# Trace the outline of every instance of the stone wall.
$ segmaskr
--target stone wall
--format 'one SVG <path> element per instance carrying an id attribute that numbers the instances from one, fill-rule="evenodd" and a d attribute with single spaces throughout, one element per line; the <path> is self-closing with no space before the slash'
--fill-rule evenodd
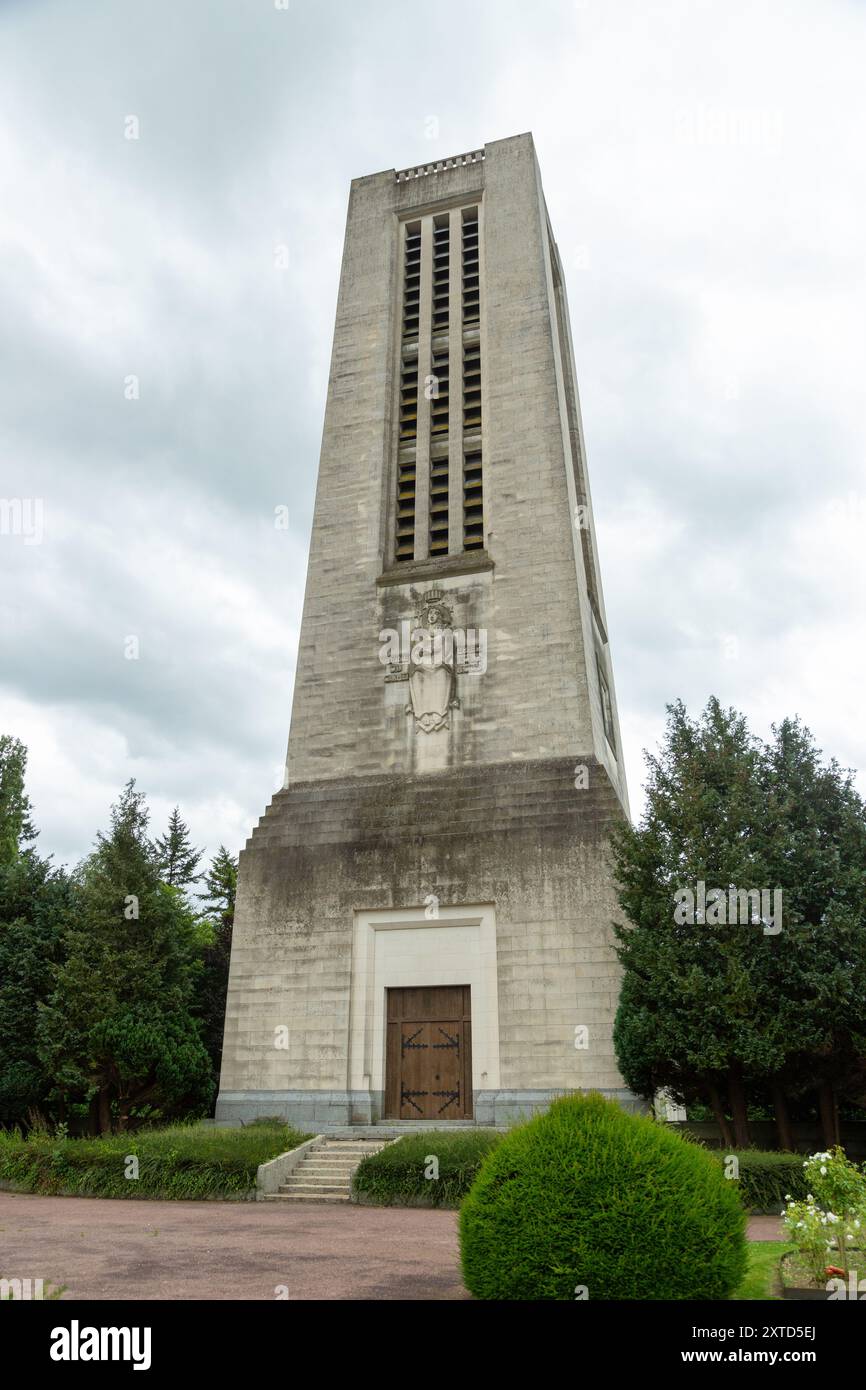
<path id="1" fill-rule="evenodd" d="M 497 1093 L 476 1097 L 477 1118 L 499 1120 L 527 1113 L 559 1090 L 594 1088 L 628 1098 L 617 1070 L 610 1038 L 620 979 L 609 926 L 616 912 L 607 860 L 606 833 L 621 811 L 604 769 L 591 761 L 588 788 L 575 789 L 573 762 L 560 759 L 465 768 L 413 777 L 387 775 L 297 785 L 278 794 L 242 853 L 218 1119 L 285 1113 L 298 1125 L 373 1119 L 380 1098 L 348 1093 L 347 1068 L 354 912 L 419 904 L 434 892 L 444 907 L 487 902 L 495 906 L 500 1058 Z M 588 1048 L 575 1048 L 575 1028 L 588 1028 Z M 275 1047 L 275 1029 L 285 1026 L 288 1048 Z"/>
<path id="2" fill-rule="evenodd" d="M 588 615 L 582 550 L 574 525 L 574 471 L 564 404 L 547 219 L 532 139 L 529 135 L 491 143 L 483 160 L 402 182 L 390 171 L 353 181 L 350 198 L 288 751 L 288 782 L 415 769 L 403 727 L 397 736 L 384 697 L 377 638 L 390 613 L 411 614 L 420 580 L 407 578 L 397 594 L 382 587 L 401 575 L 387 572 L 388 537 L 395 484 L 395 413 L 399 351 L 399 228 L 401 216 L 429 205 L 475 199 L 482 202 L 482 356 L 485 517 L 486 584 L 472 578 L 472 556 L 466 556 L 465 585 L 480 599 L 474 613 L 487 632 L 488 668 L 482 683 L 483 703 L 464 735 L 452 739 L 443 766 L 593 753 L 606 763 L 613 784 L 626 804 L 623 764 L 604 744 L 598 717 L 594 641 Z"/>
<path id="3" fill-rule="evenodd" d="M 610 926 L 616 909 L 606 849 L 606 833 L 627 804 L 620 739 L 606 742 L 599 703 L 595 652 L 608 646 L 589 609 L 585 545 L 575 524 L 575 503 L 587 490 L 573 361 L 556 304 L 564 299 L 531 135 L 490 143 L 468 163 L 444 164 L 418 177 L 398 177 L 393 170 L 352 181 L 294 695 L 286 780 L 241 856 L 218 1118 L 284 1113 L 302 1127 L 373 1118 L 382 1096 L 349 1081 L 355 914 L 420 906 L 431 892 L 448 908 L 491 905 L 495 914 L 498 1075 L 496 1086 L 475 1086 L 478 1116 L 501 1121 L 532 1111 L 560 1090 L 595 1088 L 629 1099 L 616 1069 L 611 1036 L 619 982 Z M 481 206 L 481 336 L 485 521 L 483 551 L 397 566 L 388 562 L 395 484 L 401 219 L 471 203 Z M 453 702 L 443 726 L 422 732 L 412 714 L 407 673 L 382 664 L 381 635 L 417 614 L 432 590 L 440 592 L 456 628 L 485 632 L 485 669 L 457 671 Z M 588 1029 L 588 1048 L 574 1047 L 578 1028 Z"/>

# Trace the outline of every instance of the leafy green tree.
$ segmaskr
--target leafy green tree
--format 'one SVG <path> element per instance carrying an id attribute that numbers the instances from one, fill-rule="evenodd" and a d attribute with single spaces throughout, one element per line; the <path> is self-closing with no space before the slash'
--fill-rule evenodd
<path id="1" fill-rule="evenodd" d="M 170 886 L 184 889 L 202 877 L 197 871 L 203 852 L 193 847 L 188 827 L 181 817 L 179 807 L 175 806 L 171 814 L 167 832 L 154 842 L 161 879 Z"/>
<path id="2" fill-rule="evenodd" d="M 208 1105 L 213 1090 L 209 1062 L 192 1012 L 197 960 L 196 922 L 179 889 L 161 882 L 155 852 L 147 837 L 148 816 L 143 797 L 130 780 L 112 811 L 110 834 L 98 836 L 96 847 L 77 874 L 78 912 L 66 938 L 66 958 L 56 969 L 52 996 L 40 1014 L 38 1029 L 40 1059 L 54 1079 L 54 1094 L 62 1100 L 90 1103 L 93 1129 L 100 1134 L 116 1126 L 122 1129 L 143 1106 L 197 1111 Z"/>
<path id="3" fill-rule="evenodd" d="M 221 845 L 204 877 L 204 892 L 198 895 L 203 904 L 203 916 L 211 928 L 212 936 L 204 951 L 203 968 L 198 987 L 198 1009 L 203 1025 L 203 1038 L 213 1065 L 215 1076 L 218 1081 L 221 1062 L 227 990 L 237 883 L 238 861 Z"/>

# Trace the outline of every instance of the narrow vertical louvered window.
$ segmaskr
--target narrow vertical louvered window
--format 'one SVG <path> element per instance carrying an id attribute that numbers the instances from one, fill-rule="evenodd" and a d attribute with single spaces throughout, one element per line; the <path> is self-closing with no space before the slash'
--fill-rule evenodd
<path id="1" fill-rule="evenodd" d="M 449 518 L 449 470 L 448 447 L 449 403 L 448 349 L 438 352 L 434 350 L 432 361 L 431 388 L 433 393 L 431 397 L 430 514 L 430 554 L 445 554 L 448 550 Z"/>
<path id="2" fill-rule="evenodd" d="M 437 218 L 434 224 L 433 243 L 433 306 L 432 329 L 433 335 L 449 333 L 449 286 L 450 264 L 449 220 L 446 214 L 442 219 Z"/>
<path id="3" fill-rule="evenodd" d="M 463 215 L 462 235 L 463 321 L 464 328 L 478 324 L 480 319 L 479 241 L 478 230 L 478 208 L 474 207 L 465 211 Z"/>
<path id="4" fill-rule="evenodd" d="M 480 450 L 474 453 L 465 453 L 464 458 L 463 495 L 464 545 L 465 550 L 483 547 L 483 512 L 482 467 Z"/>
<path id="5" fill-rule="evenodd" d="M 420 223 L 412 223 L 405 226 L 404 259 L 404 275 L 400 380 L 398 470 L 396 509 L 396 534 L 395 557 L 397 561 L 413 560 L 414 552 L 416 470 L 418 403 L 418 343 L 420 304 L 421 240 Z"/>
<path id="6" fill-rule="evenodd" d="M 480 276 L 480 207 L 476 204 L 402 223 L 403 291 L 399 377 L 399 428 L 394 556 L 397 562 L 428 559 L 483 547 L 485 538 L 482 455 L 482 374 Z"/>
<path id="7" fill-rule="evenodd" d="M 419 326 L 420 297 L 421 237 L 420 224 L 411 224 L 406 227 L 405 248 L 405 268 L 403 318 L 403 339 L 417 337 Z"/>
<path id="8" fill-rule="evenodd" d="M 480 284 L 478 207 L 465 209 L 462 218 L 462 237 L 463 413 L 463 550 L 482 548 L 484 543 L 483 512 L 481 352 L 480 331 Z"/>
<path id="9" fill-rule="evenodd" d="M 450 218 L 448 213 L 433 218 L 433 242 L 430 401 L 430 463 L 429 548 L 430 556 L 447 554 L 449 543 L 449 354 L 450 304 Z"/>

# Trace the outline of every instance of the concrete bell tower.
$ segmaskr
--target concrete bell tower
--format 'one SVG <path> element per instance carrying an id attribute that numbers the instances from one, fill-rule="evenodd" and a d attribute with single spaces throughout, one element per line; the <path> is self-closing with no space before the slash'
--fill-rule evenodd
<path id="1" fill-rule="evenodd" d="M 305 1129 L 392 1120 L 509 1122 L 545 1105 L 562 1090 L 598 1089 L 631 1104 L 616 1067 L 611 1038 L 619 981 L 609 922 L 617 912 L 604 843 L 612 822 L 627 812 L 627 795 L 563 275 L 543 196 L 532 138 L 527 133 L 451 159 L 352 181 L 284 784 L 241 853 L 218 1119 L 280 1114 Z"/>

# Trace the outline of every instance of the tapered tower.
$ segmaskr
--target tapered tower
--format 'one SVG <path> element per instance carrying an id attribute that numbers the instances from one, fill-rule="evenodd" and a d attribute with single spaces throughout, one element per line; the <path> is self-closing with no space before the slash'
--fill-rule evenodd
<path id="1" fill-rule="evenodd" d="M 605 842 L 612 823 L 627 812 L 625 776 L 562 268 L 546 210 L 532 138 L 527 133 L 453 159 L 357 179 L 351 188 L 284 784 L 241 853 L 218 1119 L 281 1114 L 305 1129 L 392 1119 L 510 1121 L 570 1089 L 598 1089 L 631 1103 L 615 1065 L 611 1036 L 619 982 L 610 924 L 616 909 Z"/>

